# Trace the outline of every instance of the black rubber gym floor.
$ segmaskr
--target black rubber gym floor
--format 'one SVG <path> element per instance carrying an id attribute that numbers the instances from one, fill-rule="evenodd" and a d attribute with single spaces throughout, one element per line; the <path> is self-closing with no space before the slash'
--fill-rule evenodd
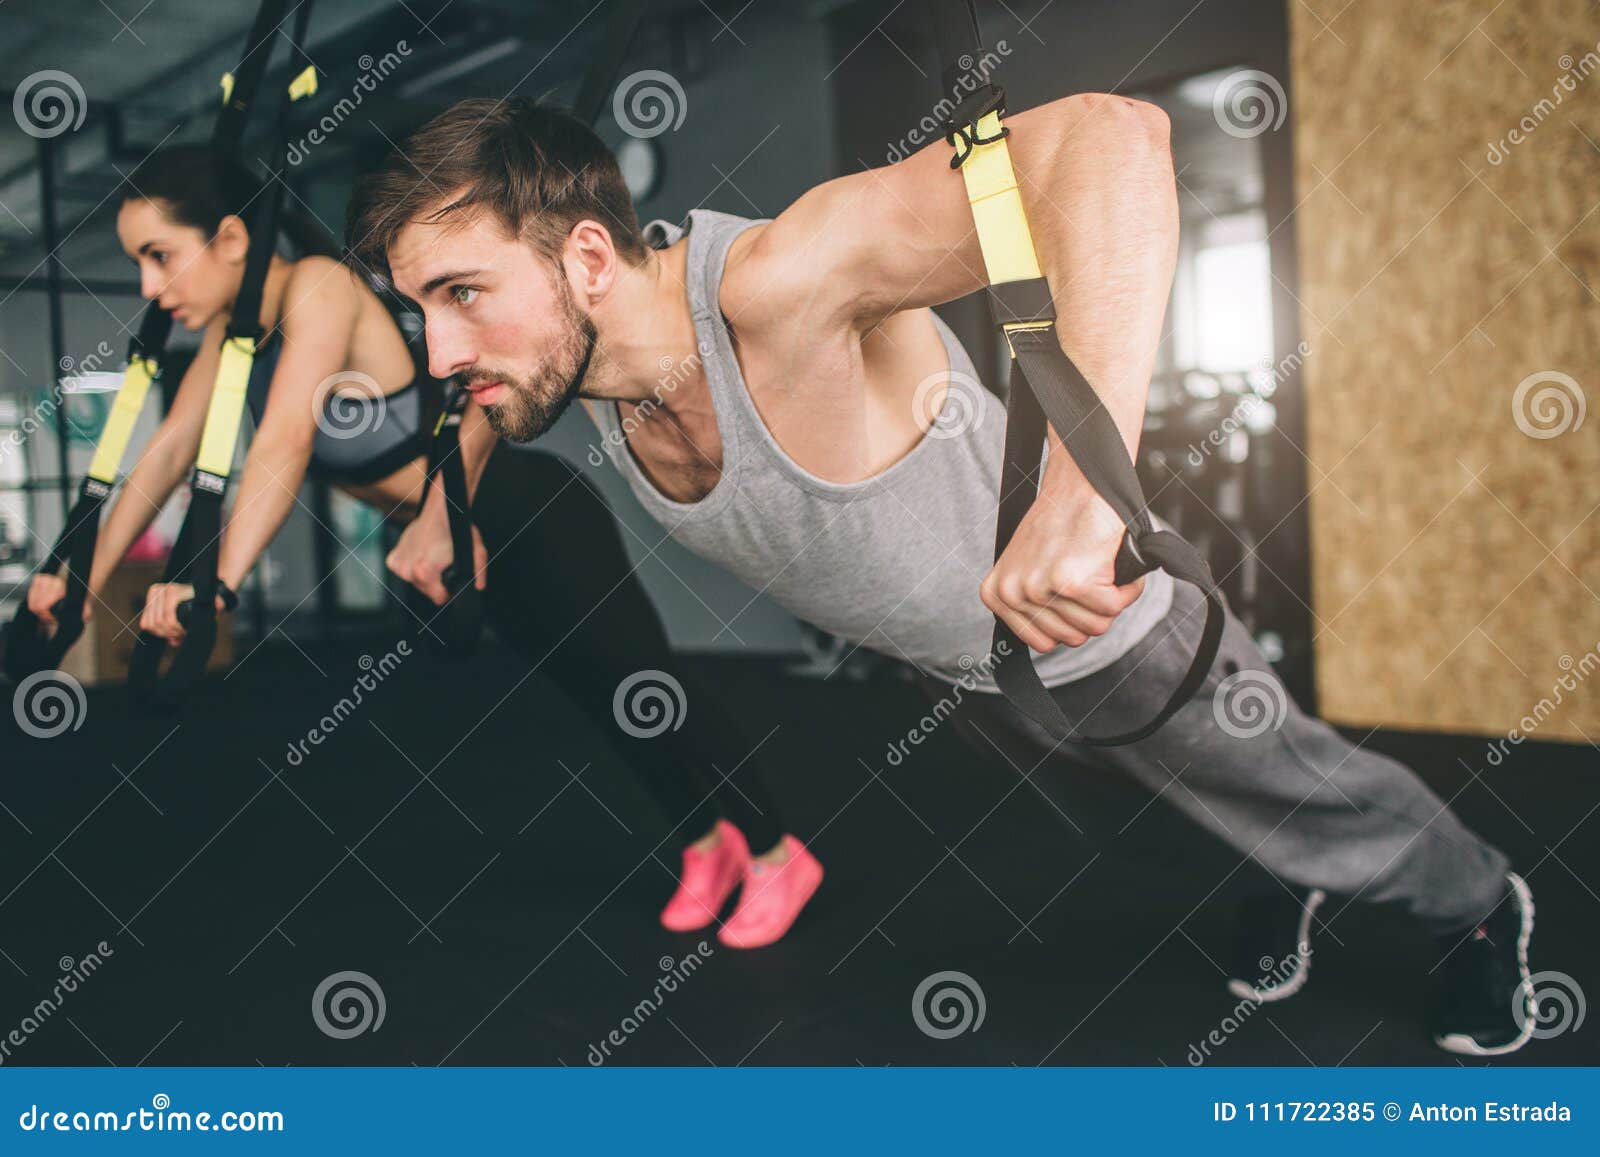
<path id="1" fill-rule="evenodd" d="M 1185 1065 L 1213 1029 L 1227 1037 L 1205 1063 L 1292 1065 L 1457 1064 L 1429 1044 L 1420 1019 L 1430 942 L 1402 916 L 1358 904 L 1338 916 L 1303 994 L 1242 1016 L 1222 983 L 1239 873 L 1212 848 L 1196 846 L 1191 870 L 1176 874 L 1095 857 L 1009 765 L 979 759 L 952 734 L 938 732 L 898 768 L 884 763 L 885 744 L 924 712 L 920 696 L 903 682 L 825 683 L 786 676 L 775 661 L 693 659 L 723 689 L 774 773 L 774 792 L 829 871 L 821 891 L 785 942 L 753 953 L 720 949 L 711 936 L 667 934 L 654 922 L 678 867 L 660 818 L 605 744 L 542 677 L 498 647 L 460 667 L 409 657 L 296 766 L 286 754 L 394 641 L 388 635 L 320 650 L 268 644 L 174 720 L 139 718 L 120 689 L 91 691 L 80 729 L 40 740 L 0 722 L 0 1036 L 35 1013 L 61 974 L 105 941 L 112 954 L 4 1057 L 6 1064 L 585 1065 L 605 1051 L 611 1064 L 1050 1064 Z M 1528 743 L 1486 769 L 1484 740 L 1376 734 L 1365 741 L 1411 762 L 1470 824 L 1510 852 L 1537 896 L 1534 968 L 1564 972 L 1597 994 L 1600 768 L 1593 748 Z M 321 981 L 345 970 L 367 973 L 383 991 L 382 1025 L 345 1040 L 327 1036 L 312 1013 Z M 965 973 L 984 995 L 982 1025 L 943 1040 L 919 1029 L 912 998 L 922 980 L 944 970 Z M 1494 1064 L 1595 1064 L 1600 1024 L 1587 1023 Z M 699 968 L 665 992 L 657 984 L 705 939 L 712 948 Z M 1138 822 L 1170 823 L 1162 804 Z"/>

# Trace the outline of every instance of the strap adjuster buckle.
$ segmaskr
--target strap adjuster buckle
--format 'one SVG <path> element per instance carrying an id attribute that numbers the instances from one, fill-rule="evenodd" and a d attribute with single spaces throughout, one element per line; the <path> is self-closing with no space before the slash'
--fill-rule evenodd
<path id="1" fill-rule="evenodd" d="M 993 113 L 1005 114 L 1005 93 L 1002 85 L 986 84 L 964 99 L 943 122 L 945 139 L 957 150 L 950 163 L 951 169 L 959 169 L 977 146 L 996 142 L 1009 136 L 1009 128 L 1002 126 L 996 135 L 985 137 L 980 134 L 977 126 L 984 116 Z"/>

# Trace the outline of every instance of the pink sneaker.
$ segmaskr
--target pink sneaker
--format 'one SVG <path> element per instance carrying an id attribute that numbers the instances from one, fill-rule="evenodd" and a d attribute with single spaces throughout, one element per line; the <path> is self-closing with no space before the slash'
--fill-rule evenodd
<path id="1" fill-rule="evenodd" d="M 795 836 L 786 834 L 783 838 L 791 858 L 777 868 L 754 860 L 747 861 L 743 887 L 737 909 L 719 932 L 718 939 L 725 946 L 735 948 L 756 948 L 772 944 L 784 936 L 820 885 L 825 875 L 821 864 Z"/>
<path id="2" fill-rule="evenodd" d="M 682 932 L 704 928 L 712 922 L 731 893 L 745 875 L 750 861 L 750 854 L 744 835 L 731 823 L 724 819 L 718 821 L 719 842 L 708 850 L 684 849 L 682 871 L 679 886 L 660 915 L 661 924 L 669 930 Z"/>

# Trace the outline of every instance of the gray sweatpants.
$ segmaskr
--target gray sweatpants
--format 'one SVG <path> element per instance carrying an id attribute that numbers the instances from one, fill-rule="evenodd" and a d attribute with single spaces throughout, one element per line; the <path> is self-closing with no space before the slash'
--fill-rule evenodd
<path id="1" fill-rule="evenodd" d="M 1217 660 L 1199 694 L 1152 737 L 1115 749 L 1058 743 L 998 694 L 966 693 L 952 718 L 970 743 L 993 758 L 998 748 L 1020 773 L 1047 780 L 1065 799 L 1065 813 L 1087 838 L 1112 852 L 1139 855 L 1139 815 L 1155 795 L 1231 848 L 1287 882 L 1369 902 L 1399 904 L 1440 936 L 1469 927 L 1490 911 L 1503 895 L 1507 857 L 1466 828 L 1446 804 L 1409 769 L 1385 756 L 1361 748 L 1296 708 L 1242 624 L 1230 612 Z M 1066 713 L 1090 736 L 1125 731 L 1151 718 L 1186 671 L 1204 620 L 1204 602 L 1191 585 L 1177 583 L 1171 613 L 1143 641 L 1109 668 L 1051 691 Z M 923 690 L 934 700 L 951 698 L 953 687 L 927 677 Z"/>

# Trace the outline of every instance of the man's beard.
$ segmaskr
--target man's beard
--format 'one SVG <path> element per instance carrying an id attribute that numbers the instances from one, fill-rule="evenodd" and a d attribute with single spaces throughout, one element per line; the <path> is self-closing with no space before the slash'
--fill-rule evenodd
<path id="1" fill-rule="evenodd" d="M 482 406 L 486 421 L 497 435 L 518 442 L 533 441 L 548 432 L 563 415 L 579 393 L 597 344 L 597 331 L 592 321 L 577 310 L 565 281 L 560 281 L 567 332 L 542 369 L 530 378 L 522 379 L 485 370 L 477 370 L 467 375 L 467 381 L 501 381 L 507 389 L 504 401 Z"/>

